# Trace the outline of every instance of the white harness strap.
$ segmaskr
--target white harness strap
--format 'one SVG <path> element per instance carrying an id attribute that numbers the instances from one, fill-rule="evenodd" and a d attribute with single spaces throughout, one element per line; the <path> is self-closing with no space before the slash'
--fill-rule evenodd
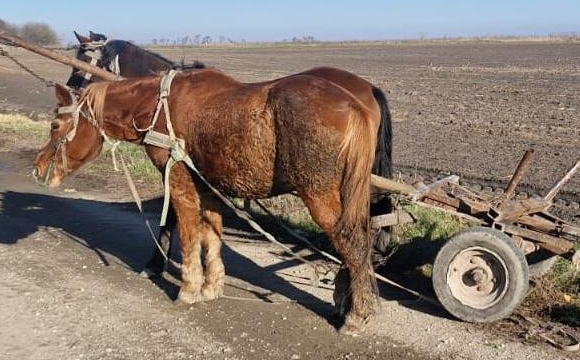
<path id="1" fill-rule="evenodd" d="M 113 60 L 108 66 L 109 70 L 116 75 L 119 76 L 121 71 L 119 63 L 119 55 L 116 55 Z"/>
<path id="2" fill-rule="evenodd" d="M 97 65 L 98 61 L 102 59 L 103 54 L 101 49 L 107 44 L 108 40 L 106 41 L 94 41 L 86 43 L 81 46 L 87 51 L 83 54 L 91 58 L 90 65 L 95 66 Z M 92 78 L 92 73 L 85 72 L 83 76 L 84 79 L 82 85 L 81 83 L 81 88 L 84 88 Z M 115 60 L 117 64 L 118 69 L 118 55 Z M 119 75 L 119 72 L 112 71 L 117 75 Z"/>
<path id="3" fill-rule="evenodd" d="M 150 125 L 145 128 L 140 128 L 133 122 L 135 129 L 139 131 L 147 131 L 143 143 L 170 150 L 171 156 L 165 168 L 164 191 L 164 203 L 160 221 L 160 225 L 164 226 L 166 222 L 169 205 L 169 179 L 170 171 L 175 162 L 184 161 L 189 165 L 185 158 L 191 160 L 184 150 L 185 144 L 184 139 L 177 139 L 171 121 L 168 100 L 170 94 L 172 81 L 179 72 L 176 70 L 171 70 L 161 78 L 160 87 L 159 99 L 153 119 Z M 167 135 L 154 130 L 162 108 L 165 114 Z"/>
<path id="4" fill-rule="evenodd" d="M 171 84 L 174 78 L 180 71 L 175 70 L 171 70 L 161 78 L 160 85 L 160 91 L 158 103 L 151 124 L 145 128 L 138 128 L 133 119 L 133 124 L 136 130 L 142 132 L 146 132 L 144 131 L 160 134 L 154 130 L 153 130 L 158 120 L 161 111 L 163 108 L 166 120 L 166 127 L 171 141 L 175 141 L 176 139 L 174 131 L 171 123 L 168 100 L 170 93 Z M 166 146 L 159 146 L 169 149 L 173 145 L 167 142 Z M 151 145 L 148 141 L 146 136 L 144 142 Z M 152 144 L 158 146 L 160 145 Z"/>

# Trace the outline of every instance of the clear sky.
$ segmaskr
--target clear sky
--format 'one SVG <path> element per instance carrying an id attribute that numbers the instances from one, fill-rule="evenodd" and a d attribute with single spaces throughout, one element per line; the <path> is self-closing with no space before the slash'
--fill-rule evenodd
<path id="1" fill-rule="evenodd" d="M 558 33 L 580 32 L 580 0 L 555 0 L 549 1 L 527 0 L 467 0 L 463 1 L 443 0 L 400 0 L 396 1 L 378 0 L 337 0 L 333 1 L 297 0 L 284 1 L 272 0 L 239 1 L 219 0 L 192 1 L 178 0 L 136 0 L 88 0 L 76 1 L 54 0 L 7 0 L 0 6 L 0 18 L 12 23 L 20 24 L 31 21 L 46 22 L 56 30 L 64 43 L 71 42 L 73 29 L 86 34 L 89 30 L 105 33 L 114 38 L 133 40 L 139 43 L 149 42 L 154 38 L 174 38 L 199 34 L 215 36 L 222 35 L 236 40 L 263 41 L 281 40 L 295 36 L 311 35 L 320 40 L 363 40 L 417 38 L 421 37 L 507 35 L 544 35 Z"/>

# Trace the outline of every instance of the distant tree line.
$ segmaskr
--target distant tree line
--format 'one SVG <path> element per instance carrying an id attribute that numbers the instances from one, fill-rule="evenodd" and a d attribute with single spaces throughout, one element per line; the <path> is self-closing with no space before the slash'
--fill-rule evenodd
<path id="1" fill-rule="evenodd" d="M 12 24 L 0 19 L 0 29 L 5 30 L 26 40 L 39 45 L 59 45 L 60 42 L 56 33 L 48 24 L 40 22 L 28 22 L 22 25 Z"/>
<path id="2" fill-rule="evenodd" d="M 196 45 L 201 46 L 215 44 L 244 44 L 248 42 L 244 39 L 236 40 L 221 35 L 215 38 L 209 35 L 197 34 L 191 36 L 187 35 L 173 39 L 165 38 L 155 38 L 151 39 L 151 44 L 154 45 L 168 46 L 173 45 Z M 312 36 L 303 36 L 301 37 L 294 37 L 291 39 L 285 39 L 281 42 L 304 43 L 312 43 L 318 41 Z"/>

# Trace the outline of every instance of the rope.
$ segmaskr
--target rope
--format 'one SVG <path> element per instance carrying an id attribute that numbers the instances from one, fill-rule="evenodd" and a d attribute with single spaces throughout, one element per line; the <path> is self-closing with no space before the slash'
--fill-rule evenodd
<path id="1" fill-rule="evenodd" d="M 439 302 L 434 299 L 421 294 L 418 292 L 397 283 L 373 271 L 371 275 L 372 275 L 379 280 L 390 285 L 407 292 L 432 305 L 439 307 L 441 306 Z M 313 251 L 317 253 L 339 265 L 342 265 L 342 263 L 339 259 L 332 255 L 326 252 L 321 250 L 311 243 L 309 240 L 295 232 L 295 231 L 284 224 L 280 221 L 278 221 L 279 225 L 287 231 L 290 235 L 299 240 L 309 247 Z M 274 217 L 274 215 L 258 200 L 255 201 L 262 210 L 266 212 L 269 216 Z"/>
<path id="2" fill-rule="evenodd" d="M 153 241 L 156 246 L 167 262 L 170 260 L 165 252 L 162 248 L 152 228 L 148 218 L 144 214 L 142 206 L 142 202 L 137 190 L 134 182 L 127 167 L 123 157 L 121 153 L 119 153 L 119 158 L 130 189 L 132 195 L 146 226 Z"/>
<path id="3" fill-rule="evenodd" d="M 23 64 L 15 58 L 8 53 L 4 48 L 0 46 L 0 55 L 8 58 L 21 68 L 26 72 L 34 77 L 40 81 L 48 87 L 54 87 L 55 85 L 54 81 L 48 80 L 46 79 L 34 71 Z"/>

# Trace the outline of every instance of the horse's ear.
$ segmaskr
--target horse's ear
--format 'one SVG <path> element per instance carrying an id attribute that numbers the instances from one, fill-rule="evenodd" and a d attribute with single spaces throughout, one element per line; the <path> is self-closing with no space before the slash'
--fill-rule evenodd
<path id="1" fill-rule="evenodd" d="M 56 82 L 55 87 L 55 93 L 58 101 L 58 105 L 61 106 L 66 106 L 72 104 L 72 100 L 71 96 L 72 96 L 67 87 L 64 86 Z"/>
<path id="2" fill-rule="evenodd" d="M 90 40 L 95 41 L 106 41 L 107 39 L 107 38 L 104 34 L 96 33 L 95 33 L 91 31 L 90 30 L 89 35 Z"/>
<path id="3" fill-rule="evenodd" d="M 82 35 L 79 34 L 75 31 L 73 31 L 73 32 L 80 44 L 88 43 L 91 42 L 91 39 Z"/>

